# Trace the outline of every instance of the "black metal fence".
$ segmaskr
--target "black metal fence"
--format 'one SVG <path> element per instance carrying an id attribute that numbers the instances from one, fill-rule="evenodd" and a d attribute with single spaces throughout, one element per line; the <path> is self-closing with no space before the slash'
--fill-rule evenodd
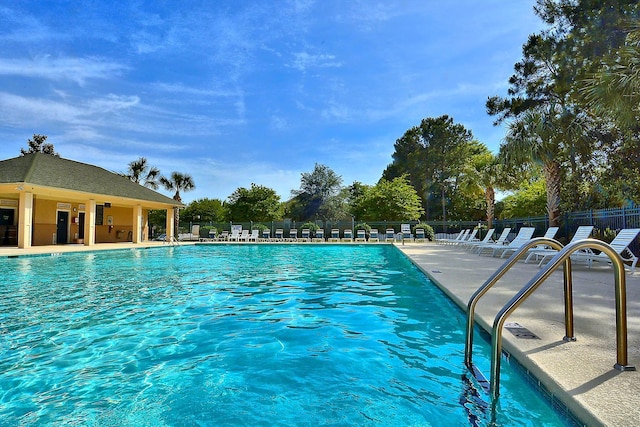
<path id="1" fill-rule="evenodd" d="M 561 226 L 556 238 L 564 243 L 569 241 L 579 226 L 584 225 L 594 225 L 594 237 L 610 240 L 618 230 L 629 228 L 640 228 L 640 206 L 629 208 L 615 208 L 566 213 L 561 217 Z M 199 224 L 201 237 L 206 237 L 208 228 L 216 228 L 217 232 L 231 231 L 233 224 L 251 230 L 260 224 L 270 230 L 273 237 L 276 229 L 282 229 L 285 235 L 289 235 L 289 230 L 294 229 L 300 230 L 308 221 L 285 220 L 266 222 L 221 222 L 202 223 L 184 222 L 180 224 L 181 232 L 189 234 L 194 224 Z M 513 235 L 522 227 L 536 227 L 535 236 L 542 236 L 548 227 L 548 217 L 544 216 L 495 220 L 493 226 L 499 234 L 504 228 L 510 227 Z M 487 228 L 486 222 L 481 221 L 419 221 L 430 225 L 437 237 L 455 234 L 465 229 L 480 226 L 478 237 L 482 238 Z M 355 228 L 364 221 L 355 219 L 344 221 L 311 221 L 324 230 L 325 236 L 329 236 L 332 229 L 338 228 L 341 232 L 349 228 L 355 235 Z M 392 229 L 398 234 L 401 230 L 401 224 L 409 224 L 413 227 L 418 221 L 366 221 L 366 224 L 383 235 L 387 229 Z M 153 230 L 153 237 L 164 232 L 164 225 L 154 225 Z M 640 253 L 637 241 L 630 247 L 636 254 Z"/>

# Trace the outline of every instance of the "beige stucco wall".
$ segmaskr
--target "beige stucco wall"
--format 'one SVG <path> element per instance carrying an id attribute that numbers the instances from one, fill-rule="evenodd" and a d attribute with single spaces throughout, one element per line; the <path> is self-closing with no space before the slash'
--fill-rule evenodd
<path id="1" fill-rule="evenodd" d="M 111 243 L 131 241 L 131 234 L 133 233 L 132 222 L 133 208 L 112 206 L 104 209 L 103 224 L 95 226 L 96 232 L 95 243 Z M 36 198 L 34 209 L 33 245 L 51 245 L 54 241 L 53 235 L 57 230 L 57 217 L 58 203 L 68 203 L 64 201 L 49 200 Z M 73 243 L 75 238 L 79 232 L 79 224 L 74 223 L 74 219 L 81 212 L 79 203 L 70 203 L 69 215 L 70 219 L 69 236 L 68 243 Z M 146 220 L 149 211 L 143 208 L 143 216 Z M 143 240 L 147 239 L 146 232 L 143 236 Z"/>

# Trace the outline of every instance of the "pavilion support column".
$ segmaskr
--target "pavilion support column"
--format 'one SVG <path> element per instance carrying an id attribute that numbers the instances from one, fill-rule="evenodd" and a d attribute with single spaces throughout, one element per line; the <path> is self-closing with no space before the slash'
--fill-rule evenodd
<path id="1" fill-rule="evenodd" d="M 168 210 L 167 208 L 166 223 L 166 235 L 168 239 L 168 240 L 172 240 L 173 236 L 177 238 L 177 236 L 174 236 L 174 219 L 175 221 L 174 212 L 174 208 L 169 208 Z"/>
<path id="2" fill-rule="evenodd" d="M 33 203 L 33 193 L 29 192 L 21 192 L 19 200 L 18 227 L 18 248 L 30 248 L 32 240 Z"/>
<path id="3" fill-rule="evenodd" d="M 90 246 L 95 245 L 96 240 L 95 238 L 96 228 L 95 224 L 96 218 L 96 201 L 90 198 L 85 204 L 85 220 L 84 227 L 85 231 L 84 242 L 85 246 Z"/>
<path id="4" fill-rule="evenodd" d="M 142 207 L 139 205 L 133 207 L 133 224 L 132 239 L 132 243 L 140 243 L 142 240 L 141 236 L 143 223 L 142 218 Z"/>

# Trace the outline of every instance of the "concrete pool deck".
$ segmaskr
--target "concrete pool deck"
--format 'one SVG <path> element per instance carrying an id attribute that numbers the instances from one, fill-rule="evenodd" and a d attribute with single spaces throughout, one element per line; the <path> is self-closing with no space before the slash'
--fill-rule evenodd
<path id="1" fill-rule="evenodd" d="M 590 269 L 583 265 L 573 263 L 573 284 L 576 342 L 564 342 L 564 319 L 562 271 L 554 272 L 531 297 L 508 318 L 507 322 L 516 322 L 535 335 L 536 339 L 518 338 L 506 330 L 502 333 L 504 348 L 511 354 L 545 386 L 554 397 L 565 405 L 586 425 L 636 426 L 640 419 L 640 371 L 621 372 L 613 369 L 616 358 L 614 273 L 611 267 L 599 264 Z M 431 243 L 396 244 L 417 266 L 429 276 L 459 305 L 465 309 L 469 298 L 506 260 L 473 254 L 455 246 L 438 245 Z M 476 311 L 476 322 L 489 331 L 495 315 L 512 296 L 539 271 L 537 265 L 519 262 L 479 301 Z M 632 274 L 626 272 L 627 290 L 628 362 L 640 369 L 640 270 Z M 0 257 L 57 253 L 122 249 L 135 249 L 168 246 L 162 242 L 144 242 L 139 244 L 125 243 L 101 244 L 93 246 L 73 245 L 40 246 L 27 249 L 11 247 L 0 248 Z"/>
<path id="2" fill-rule="evenodd" d="M 531 297 L 512 313 L 506 322 L 516 322 L 534 334 L 538 339 L 519 338 L 505 329 L 502 334 L 504 349 L 510 353 L 544 385 L 554 397 L 563 403 L 586 425 L 635 426 L 640 422 L 640 371 L 621 372 L 612 368 L 616 361 L 616 330 L 614 280 L 613 268 L 604 264 L 595 264 L 590 270 L 586 265 L 573 262 L 573 280 L 575 342 L 565 342 L 564 315 L 563 278 L 561 270 L 554 272 Z M 429 243 L 398 246 L 412 261 L 438 284 L 455 302 L 466 310 L 469 297 L 507 260 L 472 254 L 459 247 Z M 481 298 L 476 308 L 476 322 L 489 332 L 498 311 L 539 271 L 538 265 L 519 262 Z M 631 273 L 627 270 L 626 277 L 627 293 L 628 363 L 640 369 L 640 271 Z M 483 372 L 488 379 L 491 372 Z"/>

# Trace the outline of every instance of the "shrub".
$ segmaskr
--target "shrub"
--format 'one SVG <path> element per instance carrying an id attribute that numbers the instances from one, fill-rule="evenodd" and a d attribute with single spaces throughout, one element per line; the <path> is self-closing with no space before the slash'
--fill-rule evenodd
<path id="1" fill-rule="evenodd" d="M 367 223 L 361 222 L 363 223 L 360 223 L 355 226 L 355 230 L 365 230 L 365 232 L 368 236 L 370 234 L 371 226 L 370 227 Z"/>
<path id="2" fill-rule="evenodd" d="M 609 243 L 616 237 L 616 230 L 613 230 L 608 227 L 604 229 L 605 230 L 598 228 L 594 228 L 593 232 L 592 233 L 593 238 Z"/>
<path id="3" fill-rule="evenodd" d="M 271 228 L 265 225 L 260 223 L 257 223 L 252 225 L 252 230 L 254 229 L 259 230 L 260 234 L 262 234 L 263 230 Z"/>
<path id="4" fill-rule="evenodd" d="M 418 229 L 424 229 L 425 234 L 425 238 L 429 240 L 429 241 L 433 241 L 434 240 L 435 234 L 433 228 L 429 225 L 425 223 L 417 223 L 417 224 L 413 226 L 412 230 L 414 235 L 415 235 L 415 230 Z"/>
<path id="5" fill-rule="evenodd" d="M 206 238 L 210 237 L 209 236 L 209 233 L 212 229 L 214 233 L 217 233 L 217 231 L 216 227 L 208 226 L 201 226 L 199 230 L 199 237 Z"/>
<path id="6" fill-rule="evenodd" d="M 301 229 L 308 229 L 313 233 L 315 233 L 320 227 L 314 222 L 307 222 L 298 227 Z"/>

